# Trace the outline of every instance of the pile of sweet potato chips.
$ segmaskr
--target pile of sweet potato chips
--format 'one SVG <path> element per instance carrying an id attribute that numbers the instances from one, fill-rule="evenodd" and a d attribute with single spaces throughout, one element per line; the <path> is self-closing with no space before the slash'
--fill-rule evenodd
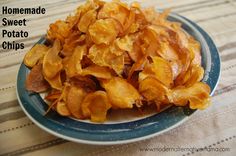
<path id="1" fill-rule="evenodd" d="M 93 0 L 79 6 L 74 14 L 67 17 L 65 21 L 59 20 L 49 26 L 47 37 L 50 46 L 38 44 L 33 47 L 26 55 L 24 59 L 24 64 L 32 69 L 27 78 L 26 83 L 27 90 L 37 92 L 43 92 L 47 90 L 48 94 L 45 99 L 51 103 L 49 109 L 55 109 L 61 116 L 70 116 L 81 119 L 90 119 L 94 122 L 105 122 L 108 110 L 113 109 L 141 108 L 141 107 L 155 104 L 158 110 L 161 105 L 166 105 L 173 104 L 177 106 L 183 106 L 188 105 L 192 109 L 205 109 L 210 103 L 210 89 L 208 85 L 199 81 L 203 78 L 204 70 L 201 66 L 201 56 L 199 43 L 182 29 L 180 23 L 168 21 L 167 18 L 169 12 L 168 10 L 161 13 L 156 12 L 154 8 L 148 8 L 142 9 L 138 3 L 126 4 L 117 0 L 110 2 L 105 2 L 98 0 Z"/>

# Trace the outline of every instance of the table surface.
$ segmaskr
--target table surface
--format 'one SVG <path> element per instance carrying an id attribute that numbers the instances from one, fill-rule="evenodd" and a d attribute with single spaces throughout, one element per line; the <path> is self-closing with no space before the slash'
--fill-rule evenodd
<path id="1" fill-rule="evenodd" d="M 16 96 L 16 78 L 17 72 L 25 54 L 43 34 L 45 34 L 49 24 L 58 19 L 63 19 L 75 9 L 84 0 L 37 0 L 0 0 L 0 6 L 17 7 L 36 7 L 40 6 L 46 8 L 46 15 L 4 15 L 9 19 L 18 19 L 27 18 L 27 26 L 17 28 L 0 26 L 0 29 L 15 30 L 23 29 L 29 32 L 29 37 L 21 39 L 8 38 L 9 41 L 23 42 L 25 45 L 25 50 L 6 50 L 0 49 L 0 148 L 0 155 L 97 155 L 121 155 L 125 156 L 132 155 L 155 155 L 158 153 L 162 155 L 227 155 L 229 156 L 236 155 L 236 58 L 236 0 L 139 0 L 143 6 L 154 6 L 158 8 L 172 8 L 172 11 L 184 16 L 199 24 L 205 30 L 206 30 L 213 39 L 219 50 L 222 63 L 221 76 L 219 84 L 212 99 L 212 106 L 203 111 L 199 111 L 193 115 L 190 119 L 178 127 L 165 133 L 150 139 L 128 144 L 109 146 L 99 146 L 79 144 L 67 141 L 53 136 L 39 128 L 26 117 L 18 103 Z M 212 150 L 198 151 L 191 152 L 188 148 L 203 148 L 212 146 Z M 175 148 L 175 150 L 168 150 L 168 148 Z M 0 43 L 5 39 L 1 38 Z M 179 152 L 176 148 L 182 149 Z"/>

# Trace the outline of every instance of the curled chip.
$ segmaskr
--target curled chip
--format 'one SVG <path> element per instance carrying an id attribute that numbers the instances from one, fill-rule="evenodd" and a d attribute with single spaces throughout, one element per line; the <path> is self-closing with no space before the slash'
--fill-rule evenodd
<path id="1" fill-rule="evenodd" d="M 94 65 L 90 66 L 86 68 L 84 68 L 81 74 L 82 75 L 84 76 L 89 75 L 95 76 L 96 78 L 107 79 L 111 79 L 113 76 L 112 72 L 109 68 L 105 67 L 97 66 L 98 65 Z"/>
<path id="2" fill-rule="evenodd" d="M 68 77 L 72 77 L 77 75 L 81 73 L 82 72 L 81 61 L 83 59 L 83 55 L 86 53 L 87 49 L 85 45 L 83 46 L 77 46 L 74 50 L 73 54 L 66 60 L 64 60 L 64 66 L 66 73 Z"/>
<path id="3" fill-rule="evenodd" d="M 171 67 L 168 61 L 165 60 L 161 58 L 156 56 L 157 57 L 152 57 L 152 59 L 153 63 L 149 64 L 147 64 L 142 72 L 140 73 L 139 78 L 141 80 L 145 79 L 146 77 L 150 76 L 155 78 L 165 85 L 165 86 L 170 87 L 173 82 L 172 68 Z"/>
<path id="4" fill-rule="evenodd" d="M 140 82 L 139 87 L 139 92 L 145 97 L 147 101 L 152 101 L 165 102 L 169 99 L 167 99 L 168 90 L 169 92 L 168 88 L 159 81 L 156 79 L 152 77 L 148 77 L 146 78 Z"/>
<path id="5" fill-rule="evenodd" d="M 90 24 L 91 24 L 96 21 L 96 17 L 97 13 L 95 10 L 90 10 L 84 14 L 81 18 L 78 24 L 78 29 L 82 32 L 87 32 L 87 30 Z"/>
<path id="6" fill-rule="evenodd" d="M 112 19 L 98 19 L 100 20 L 96 20 L 96 22 L 91 25 L 90 26 L 88 30 L 89 34 L 91 37 L 92 41 L 96 44 L 100 44 L 104 43 L 105 44 L 109 44 L 116 39 L 117 35 L 118 35 L 118 31 L 116 29 L 116 22 Z"/>
<path id="7" fill-rule="evenodd" d="M 102 91 L 98 91 L 91 93 L 87 95 L 86 96 L 83 101 L 81 106 L 82 108 L 83 115 L 88 118 L 90 117 L 92 121 L 97 122 L 103 122 L 106 120 L 106 116 L 107 112 L 111 107 L 111 105 L 108 99 L 107 94 L 106 92 Z"/>
<path id="8" fill-rule="evenodd" d="M 168 97 L 171 103 L 173 103 L 178 106 L 184 106 L 189 103 L 191 109 L 204 109 L 209 106 L 210 102 L 210 95 L 209 97 L 210 90 L 209 86 L 201 82 L 198 82 L 196 83 L 190 87 L 179 87 L 174 89 L 169 92 Z"/>
<path id="9" fill-rule="evenodd" d="M 93 62 L 94 63 L 100 66 L 104 66 L 108 67 L 112 69 L 119 75 L 122 73 L 124 66 L 124 54 L 119 56 L 116 56 L 118 55 L 113 53 L 115 52 L 112 52 L 110 47 L 104 44 L 99 44 L 101 45 L 93 45 L 89 50 L 89 54 L 88 56 Z"/>
<path id="10" fill-rule="evenodd" d="M 40 44 L 35 45 L 25 56 L 24 59 L 24 64 L 29 67 L 31 67 L 35 66 L 40 59 L 44 59 L 43 58 L 49 48 L 47 46 Z"/>
<path id="11" fill-rule="evenodd" d="M 130 84 L 125 80 L 121 78 L 117 77 L 115 77 L 110 80 L 102 82 L 102 84 L 106 91 L 111 102 L 113 108 L 132 108 L 134 103 L 135 105 L 136 103 L 136 102 L 140 101 L 141 97 L 137 90 Z"/>
<path id="12" fill-rule="evenodd" d="M 59 101 L 56 106 L 56 110 L 60 115 L 65 116 L 69 116 L 70 115 L 70 111 L 69 111 L 65 102 L 63 101 Z"/>
<path id="13" fill-rule="evenodd" d="M 94 122 L 102 122 L 106 121 L 108 112 L 111 116 L 114 111 L 109 111 L 109 109 L 136 109 L 142 110 L 153 105 L 159 110 L 170 105 L 183 106 L 189 105 L 190 109 L 204 109 L 210 105 L 210 90 L 209 86 L 201 81 L 204 75 L 204 70 L 201 64 L 201 47 L 200 43 L 182 29 L 181 23 L 166 20 L 170 11 L 169 9 L 162 12 L 158 12 L 152 7 L 143 9 L 138 2 L 134 2 L 129 5 L 119 0 L 114 0 L 107 2 L 100 0 L 88 0 L 85 4 L 79 6 L 76 10 L 74 14 L 70 15 L 64 20 L 59 20 L 49 26 L 47 33 L 47 46 L 38 44 L 33 47 L 24 57 L 24 64 L 32 69 L 26 80 L 26 89 L 30 91 L 39 92 L 49 92 L 45 99 L 51 103 L 47 112 L 52 108 L 58 112 L 61 116 L 71 116 L 78 119 L 89 119 Z"/>
<path id="14" fill-rule="evenodd" d="M 84 118 L 82 113 L 81 106 L 83 100 L 86 94 L 86 93 L 83 89 L 73 86 L 71 86 L 68 92 L 66 100 L 67 104 L 67 106 L 69 110 L 74 117 L 79 118 L 79 119 Z"/>
<path id="15" fill-rule="evenodd" d="M 43 62 L 43 73 L 47 80 L 48 79 L 52 79 L 54 77 L 60 72 L 63 67 L 62 63 L 62 59 L 63 58 L 59 57 L 59 53 L 61 49 L 61 46 L 59 40 L 56 40 L 53 45 L 53 47 L 48 50 L 44 57 Z"/>
<path id="16" fill-rule="evenodd" d="M 44 78 L 42 72 L 42 66 L 41 64 L 39 65 L 35 65 L 30 72 L 26 80 L 26 89 L 30 91 L 39 92 L 47 91 L 46 90 L 50 87 L 46 80 Z"/>

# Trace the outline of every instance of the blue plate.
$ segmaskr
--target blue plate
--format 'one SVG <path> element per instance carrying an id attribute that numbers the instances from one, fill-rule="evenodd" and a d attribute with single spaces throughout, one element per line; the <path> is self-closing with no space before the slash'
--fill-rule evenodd
<path id="1" fill-rule="evenodd" d="M 148 138 L 160 134 L 177 126 L 184 121 L 197 110 L 192 110 L 187 107 L 179 107 L 173 106 L 158 114 L 155 114 L 142 119 L 138 119 L 133 121 L 125 121 L 117 123 L 96 124 L 92 123 L 75 120 L 67 117 L 63 117 L 52 111 L 46 116 L 43 115 L 48 107 L 39 94 L 28 92 L 25 87 L 25 83 L 26 77 L 30 70 L 22 63 L 19 70 L 17 80 L 17 94 L 20 105 L 29 118 L 37 125 L 48 132 L 56 136 L 72 141 L 81 143 L 105 145 L 106 144 L 118 144 L 136 141 Z M 191 21 L 183 17 L 176 14 L 170 14 L 169 20 L 182 23 L 182 28 L 200 42 L 202 47 L 202 64 L 205 70 L 205 73 L 203 81 L 207 83 L 211 88 L 211 95 L 212 95 L 218 83 L 220 72 L 220 58 L 216 47 L 209 35 L 197 25 Z M 38 43 L 44 43 L 46 39 L 42 38 Z"/>

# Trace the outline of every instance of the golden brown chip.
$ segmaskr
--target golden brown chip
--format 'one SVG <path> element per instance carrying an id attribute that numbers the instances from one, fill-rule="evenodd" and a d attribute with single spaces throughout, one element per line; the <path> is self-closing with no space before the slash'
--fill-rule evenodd
<path id="1" fill-rule="evenodd" d="M 206 84 L 202 82 L 198 82 L 193 85 L 189 87 L 186 88 L 182 86 L 183 87 L 178 87 L 169 92 L 168 97 L 171 103 L 173 103 L 178 106 L 184 106 L 190 102 L 189 104 L 191 109 L 204 109 L 209 106 L 210 102 L 210 97 L 209 95 L 210 91 L 210 87 Z"/>
<path id="2" fill-rule="evenodd" d="M 114 1 L 112 2 L 107 2 L 102 8 L 99 12 L 98 15 L 98 19 L 111 18 L 113 18 L 120 22 L 120 24 L 124 25 L 127 17 L 129 13 L 129 10 L 120 3 Z"/>
<path id="3" fill-rule="evenodd" d="M 67 38 L 69 35 L 71 30 L 69 29 L 71 29 L 69 24 L 64 21 L 59 20 L 57 21 L 49 26 L 50 27 L 47 33 L 47 38 L 52 41 L 56 40 L 57 38 L 60 42 L 64 43 L 66 37 Z"/>
<path id="4" fill-rule="evenodd" d="M 43 62 L 43 75 L 44 75 L 46 79 L 51 79 L 57 75 L 61 70 L 63 68 L 61 56 L 60 58 L 58 55 L 61 49 L 61 46 L 59 40 L 56 40 L 53 45 L 53 47 L 48 50 L 44 57 Z"/>
<path id="5" fill-rule="evenodd" d="M 156 79 L 152 77 L 147 77 L 139 83 L 139 92 L 149 101 L 153 101 L 166 102 L 167 100 L 167 98 L 168 88 L 159 81 Z"/>
<path id="6" fill-rule="evenodd" d="M 66 102 L 67 102 L 67 106 L 73 116 L 80 119 L 83 118 L 82 110 L 81 109 L 81 105 L 83 100 L 86 95 L 85 91 L 83 89 L 73 86 L 71 86 L 68 92 Z"/>
<path id="7" fill-rule="evenodd" d="M 112 19 L 98 19 L 100 20 L 96 20 L 96 22 L 91 25 L 90 26 L 88 30 L 90 35 L 93 42 L 97 44 L 102 44 L 102 43 L 106 44 L 110 44 L 113 40 L 114 41 L 118 34 L 118 31 L 116 29 L 116 22 Z"/>
<path id="8" fill-rule="evenodd" d="M 44 77 L 53 89 L 62 90 L 63 86 L 62 87 L 61 74 L 60 73 L 56 74 L 53 78 L 47 78 L 45 75 Z"/>
<path id="9" fill-rule="evenodd" d="M 122 73 L 124 66 L 124 55 L 117 56 L 117 54 L 112 53 L 109 46 L 108 46 L 104 44 L 99 44 L 101 45 L 93 45 L 89 50 L 89 54 L 88 56 L 93 62 L 94 63 L 100 66 L 104 66 L 108 67 L 112 69 L 118 74 L 120 75 Z"/>
<path id="10" fill-rule="evenodd" d="M 88 94 L 84 99 L 81 106 L 82 108 L 83 115 L 88 118 L 91 117 L 91 120 L 95 122 L 104 122 L 106 120 L 106 116 L 107 112 L 111 107 L 111 105 L 108 99 L 107 94 L 106 92 L 102 91 L 96 91 L 96 92 Z"/>
<path id="11" fill-rule="evenodd" d="M 133 108 L 133 104 L 134 104 L 141 99 L 140 95 L 136 89 L 124 79 L 117 77 L 115 77 L 107 81 L 103 81 L 102 84 L 103 88 L 104 87 L 107 92 L 109 98 L 113 107 L 116 108 Z"/>
<path id="12" fill-rule="evenodd" d="M 83 69 L 81 75 L 85 76 L 87 75 L 91 75 L 97 78 L 106 79 L 111 79 L 113 76 L 112 72 L 109 68 L 96 65 L 91 65 L 93 66 L 90 66 L 86 68 Z"/>
<path id="13" fill-rule="evenodd" d="M 144 69 L 139 75 L 139 81 L 143 80 L 147 77 L 150 76 L 155 78 L 164 84 L 165 86 L 170 87 L 173 82 L 172 68 L 171 67 L 168 61 L 165 60 L 160 57 L 155 56 L 157 57 L 152 57 L 152 59 L 153 63 L 149 64 L 146 65 Z"/>
<path id="14" fill-rule="evenodd" d="M 46 91 L 50 87 L 46 80 L 44 78 L 42 72 L 42 66 L 40 63 L 39 65 L 35 65 L 31 70 L 28 76 L 27 75 L 26 84 L 26 89 L 29 91 L 33 91 L 38 93 L 41 92 Z"/>
<path id="15" fill-rule="evenodd" d="M 85 54 L 87 50 L 86 45 L 82 46 L 78 46 L 75 48 L 73 53 L 71 57 L 64 61 L 64 66 L 66 73 L 68 77 L 72 77 L 81 73 L 82 72 L 81 61 L 83 59 L 83 55 Z"/>
<path id="16" fill-rule="evenodd" d="M 65 102 L 63 101 L 59 101 L 56 105 L 56 110 L 60 115 L 65 116 L 69 116 L 70 115 L 70 111 L 69 111 Z"/>
<path id="17" fill-rule="evenodd" d="M 94 10 L 90 10 L 84 14 L 81 18 L 78 24 L 78 28 L 80 31 L 85 33 L 86 31 L 87 33 L 87 30 L 90 24 L 94 23 L 96 19 L 97 12 Z"/>
<path id="18" fill-rule="evenodd" d="M 29 67 L 33 67 L 39 60 L 43 58 L 49 48 L 46 46 L 41 44 L 37 44 L 28 52 L 27 52 L 24 58 L 24 64 Z"/>

